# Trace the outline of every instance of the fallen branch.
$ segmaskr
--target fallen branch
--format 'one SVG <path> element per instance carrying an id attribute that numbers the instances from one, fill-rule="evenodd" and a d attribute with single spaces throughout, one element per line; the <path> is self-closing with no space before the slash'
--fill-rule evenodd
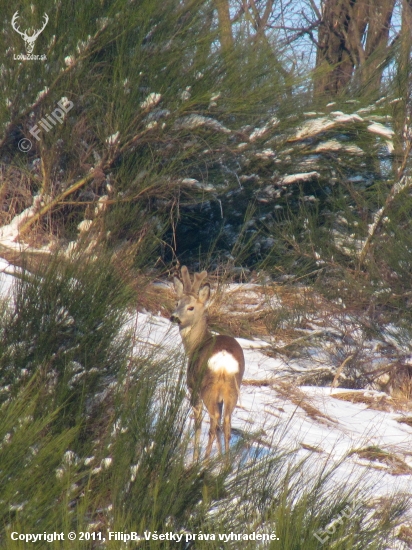
<path id="1" fill-rule="evenodd" d="M 337 371 L 331 385 L 331 388 L 335 388 L 337 386 L 338 380 L 344 368 L 349 361 L 353 358 L 355 354 L 351 354 L 344 360 L 337 370 Z"/>
<path id="2" fill-rule="evenodd" d="M 294 340 L 280 347 L 275 346 L 271 347 L 271 350 L 278 353 L 282 353 L 288 349 L 296 345 L 301 344 L 313 338 L 315 338 L 323 335 L 328 331 L 322 330 L 317 330 L 313 332 L 305 335 Z"/>
<path id="3" fill-rule="evenodd" d="M 19 234 L 20 236 L 27 232 L 30 227 L 35 223 L 43 216 L 66 197 L 79 189 L 94 179 L 93 173 L 79 180 L 71 186 L 41 208 L 35 215 L 31 217 L 24 223 L 19 228 Z"/>

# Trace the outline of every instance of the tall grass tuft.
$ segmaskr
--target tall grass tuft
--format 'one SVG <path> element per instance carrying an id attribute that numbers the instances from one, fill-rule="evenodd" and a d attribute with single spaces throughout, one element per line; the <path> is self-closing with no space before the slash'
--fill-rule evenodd
<path id="1" fill-rule="evenodd" d="M 3 398 L 16 395 L 29 379 L 36 375 L 38 386 L 43 395 L 42 409 L 52 411 L 59 406 L 62 410 L 56 421 L 67 427 L 76 425 L 76 416 L 86 414 L 93 416 L 92 396 L 99 394 L 104 397 L 108 383 L 115 378 L 125 361 L 129 350 L 127 337 L 119 331 L 125 321 L 125 307 L 130 299 L 131 291 L 117 273 L 114 267 L 103 253 L 98 258 L 82 253 L 75 259 L 69 260 L 59 253 L 35 275 L 24 270 L 15 285 L 13 295 L 1 321 L 0 330 L 0 370 L 2 382 L 8 389 Z"/>

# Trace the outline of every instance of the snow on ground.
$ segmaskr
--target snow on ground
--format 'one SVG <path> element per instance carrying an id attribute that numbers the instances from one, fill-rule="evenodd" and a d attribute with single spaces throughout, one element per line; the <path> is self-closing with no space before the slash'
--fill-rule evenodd
<path id="1" fill-rule="evenodd" d="M 0 296 L 9 296 L 12 290 L 13 284 L 15 280 L 14 274 L 19 273 L 20 269 L 10 264 L 4 259 L 0 258 Z"/>
<path id="2" fill-rule="evenodd" d="M 33 217 L 43 204 L 43 197 L 37 194 L 34 198 L 32 206 L 29 207 L 19 214 L 15 216 L 9 224 L 0 227 L 0 244 L 6 248 L 12 250 L 23 251 L 21 250 L 30 251 L 34 253 L 39 252 L 51 252 L 48 246 L 37 248 L 31 247 L 28 245 L 18 241 L 20 227 L 31 218 Z"/>
<path id="3" fill-rule="evenodd" d="M 248 340 L 238 338 L 245 352 L 246 368 L 239 402 L 232 417 L 233 440 L 246 435 L 269 451 L 295 449 L 297 458 L 312 457 L 318 465 L 326 461 L 329 465 L 341 463 L 335 473 L 338 479 L 355 483 L 358 479 L 369 477 L 375 497 L 389 495 L 395 492 L 412 493 L 412 427 L 405 423 L 400 423 L 401 412 L 369 409 L 367 402 L 351 402 L 334 397 L 348 391 L 340 388 L 301 386 L 284 382 L 284 373 L 289 369 L 282 358 L 273 358 L 263 354 L 267 342 L 260 340 Z M 142 310 L 131 317 L 126 327 L 135 333 L 135 354 L 154 354 L 158 359 L 175 354 L 184 354 L 178 328 L 163 317 Z M 0 258 L 0 296 L 10 295 L 16 269 Z M 386 461 L 370 460 L 367 454 L 359 455 L 353 451 L 376 449 L 382 454 L 388 453 Z M 375 391 L 358 390 L 351 393 L 379 398 L 383 395 Z M 208 418 L 206 413 L 203 425 L 203 445 L 207 444 Z M 247 291 L 251 291 L 251 285 L 247 285 Z M 298 367 L 299 359 L 293 359 Z"/>
<path id="4" fill-rule="evenodd" d="M 267 357 L 261 350 L 268 343 L 258 340 L 253 341 L 238 338 L 245 352 L 246 368 L 239 402 L 232 419 L 233 434 L 238 437 L 246 433 L 268 449 L 297 449 L 297 453 L 301 458 L 316 455 L 320 464 L 324 460 L 330 465 L 343 461 L 337 470 L 336 479 L 355 480 L 368 475 L 376 497 L 400 491 L 406 493 L 412 492 L 412 427 L 397 420 L 402 416 L 398 411 L 388 412 L 372 409 L 365 403 L 354 403 L 335 398 L 334 395 L 349 391 L 345 389 L 334 389 L 323 387 L 292 387 L 282 383 L 282 377 L 287 368 L 282 359 Z M 166 319 L 146 312 L 138 314 L 129 324 L 137 329 L 137 352 L 145 346 L 154 347 L 166 354 L 183 351 L 178 328 Z M 350 452 L 372 448 L 389 453 L 387 462 L 370 461 L 354 453 L 347 457 Z M 206 413 L 203 424 L 203 446 L 207 444 L 208 418 Z M 380 397 L 380 392 L 357 390 L 355 394 Z"/>

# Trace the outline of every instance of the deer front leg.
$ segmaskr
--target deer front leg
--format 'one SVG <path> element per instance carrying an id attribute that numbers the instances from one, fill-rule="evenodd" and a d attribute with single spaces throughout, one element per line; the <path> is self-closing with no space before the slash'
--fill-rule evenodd
<path id="1" fill-rule="evenodd" d="M 194 446 L 194 452 L 193 456 L 194 462 L 197 462 L 199 458 L 199 452 L 200 440 L 202 420 L 202 402 L 199 400 L 193 407 L 195 425 Z"/>

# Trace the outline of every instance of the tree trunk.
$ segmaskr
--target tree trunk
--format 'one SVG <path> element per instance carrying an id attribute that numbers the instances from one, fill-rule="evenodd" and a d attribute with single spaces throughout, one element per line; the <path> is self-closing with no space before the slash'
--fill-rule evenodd
<path id="1" fill-rule="evenodd" d="M 326 0 L 323 6 L 322 15 L 322 19 L 319 27 L 318 38 L 318 46 L 316 63 L 317 71 L 317 75 L 315 81 L 315 92 L 328 95 L 335 95 L 348 84 L 352 76 L 354 63 L 350 56 L 350 50 L 347 43 L 348 29 L 350 18 L 349 10 L 350 6 L 348 0 Z"/>
<path id="2" fill-rule="evenodd" d="M 358 68 L 361 74 L 360 80 L 362 87 L 373 92 L 379 89 L 385 64 L 384 62 L 387 56 L 388 48 L 388 41 L 391 21 L 395 3 L 395 0 L 376 0 L 372 3 L 369 3 L 368 29 L 365 47 L 365 63 Z"/>
<path id="3" fill-rule="evenodd" d="M 397 68 L 397 91 L 396 93 L 398 100 L 394 105 L 394 111 L 393 115 L 395 135 L 394 144 L 394 164 L 395 178 L 403 163 L 407 141 L 411 139 L 411 104 L 410 104 L 412 92 L 411 69 L 412 33 L 412 0 L 402 0 L 402 16 L 400 40 L 399 58 Z"/>
<path id="4" fill-rule="evenodd" d="M 215 0 L 215 4 L 218 14 L 219 28 L 222 51 L 224 55 L 228 53 L 232 48 L 233 46 L 233 40 L 231 24 L 230 17 L 229 4 L 229 0 Z"/>
<path id="5" fill-rule="evenodd" d="M 379 88 L 384 68 L 383 60 L 386 56 L 389 31 L 395 0 L 376 0 L 372 2 L 368 0 L 325 0 L 322 10 L 318 36 L 318 46 L 316 64 L 317 70 L 315 78 L 315 92 L 330 95 L 337 95 L 353 81 L 362 87 L 366 87 L 371 91 L 375 91 Z"/>

